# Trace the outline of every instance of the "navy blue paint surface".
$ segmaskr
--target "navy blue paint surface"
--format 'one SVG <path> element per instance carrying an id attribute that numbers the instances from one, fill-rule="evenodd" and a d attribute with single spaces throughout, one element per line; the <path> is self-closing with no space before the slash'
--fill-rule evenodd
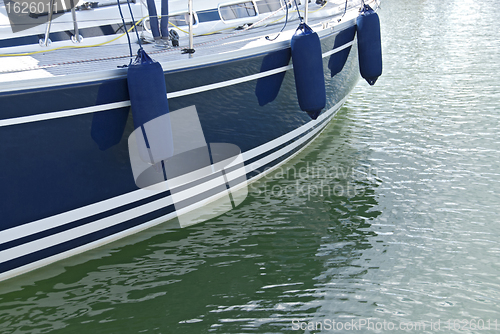
<path id="1" fill-rule="evenodd" d="M 2 215 L 0 231 L 75 209 L 137 190 L 130 166 L 127 140 L 134 129 L 132 117 L 127 107 L 106 112 L 87 114 L 4 127 L 0 127 L 0 155 L 2 159 L 0 165 L 0 211 Z M 310 121 L 309 116 L 301 111 L 295 97 L 295 83 L 293 71 L 287 72 L 275 100 L 261 107 L 255 93 L 258 80 L 169 100 L 170 110 L 196 105 L 207 142 L 235 143 L 244 152 L 285 134 Z M 15 94 L 1 94 L 0 101 L 2 108 L 2 118 L 18 117 L 31 114 L 70 109 L 127 100 L 126 79 L 115 79 L 108 81 L 48 89 L 26 91 Z M 116 233 L 164 215 L 174 210 L 170 207 L 76 240 L 54 247 L 10 262 L 6 268 L 2 263 L 2 270 L 7 270 Z M 241 61 L 219 64 L 215 67 L 182 72 L 187 78 L 183 85 L 201 85 L 214 79 L 205 77 L 211 73 L 225 78 L 258 73 L 263 66 L 264 56 L 257 56 L 246 60 L 249 68 L 241 68 Z M 354 86 L 358 79 L 356 68 L 357 64 L 355 52 L 351 52 L 350 56 L 341 72 L 331 79 L 330 73 L 324 73 L 328 92 L 325 108 L 331 108 L 343 98 Z M 32 236 L 8 244 L 0 245 L 0 249 L 5 249 L 82 225 L 144 204 L 169 194 L 165 193 L 96 215 Z M 252 176 L 281 161 L 299 148 L 250 174 Z M 167 86 L 175 87 L 175 73 L 167 73 L 165 77 Z M 334 40 L 332 35 L 321 42 L 330 51 Z M 42 102 L 33 107 L 33 102 L 42 97 Z M 328 59 L 323 59 L 323 66 L 327 69 Z M 100 120 L 99 114 L 107 116 Z"/>
<path id="2" fill-rule="evenodd" d="M 329 59 L 328 66 L 330 70 L 331 77 L 332 77 L 341 72 L 346 62 L 350 52 L 352 46 L 350 46 L 339 52 L 332 54 Z M 331 49 L 335 49 L 344 45 L 354 40 L 355 35 L 356 31 L 356 26 L 353 26 L 341 32 L 336 36 L 333 48 Z"/>
<path id="3" fill-rule="evenodd" d="M 100 87 L 104 83 L 109 83 L 110 79 L 105 81 L 70 85 L 62 87 L 51 87 L 36 89 L 32 89 L 14 92 L 0 93 L 0 98 L 2 109 L 0 115 L 0 119 L 5 119 L 42 114 L 47 113 L 95 106 Z M 112 90 L 118 90 L 115 92 L 116 100 L 110 100 L 110 102 L 119 102 L 128 100 L 128 92 L 124 91 L 117 87 Z M 126 78 L 112 80 L 118 85 L 126 85 Z"/>
<path id="4" fill-rule="evenodd" d="M 118 144 L 123 137 L 129 113 L 130 107 L 118 108 L 120 109 L 109 110 L 93 113 L 91 129 L 91 137 L 97 144 L 100 150 L 106 150 Z M 128 100 L 129 98 L 127 82 L 123 80 L 113 80 L 102 84 L 99 88 L 96 101 L 96 105 L 112 103 L 118 101 Z"/>
<path id="5" fill-rule="evenodd" d="M 165 191 L 165 192 L 125 205 L 117 207 L 113 209 L 86 217 L 86 218 L 76 220 L 63 225 L 27 236 L 21 236 L 17 239 L 4 243 L 0 244 L 0 251 L 42 238 L 88 224 L 93 222 L 119 213 L 125 211 L 133 209 L 168 196 L 170 195 L 170 191 Z"/>
<path id="6" fill-rule="evenodd" d="M 143 224 L 156 218 L 166 215 L 171 212 L 173 212 L 173 205 L 157 210 L 142 216 L 107 228 L 72 240 L 63 242 L 54 246 L 34 252 L 18 258 L 9 261 L 3 262 L 0 268 L 0 273 L 9 271 L 16 268 L 69 250 L 101 239 L 106 237 Z"/>
<path id="7" fill-rule="evenodd" d="M 286 71 L 284 71 L 273 75 L 260 78 L 257 81 L 255 92 L 260 106 L 263 106 L 275 100 L 280 90 Z M 289 48 L 273 52 L 265 56 L 262 62 L 260 73 L 286 66 L 289 64 L 291 56 L 291 51 Z"/>

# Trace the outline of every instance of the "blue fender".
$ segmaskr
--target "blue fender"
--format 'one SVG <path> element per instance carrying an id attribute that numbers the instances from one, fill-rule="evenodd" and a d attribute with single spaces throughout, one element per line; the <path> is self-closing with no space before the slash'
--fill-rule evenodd
<path id="1" fill-rule="evenodd" d="M 318 35 L 305 23 L 301 23 L 292 38 L 291 43 L 291 49 L 296 88 L 297 95 L 300 108 L 308 113 L 311 118 L 316 119 L 326 105 L 326 93 L 321 45 Z"/>
<path id="2" fill-rule="evenodd" d="M 145 161 L 155 164 L 163 160 L 170 158 L 173 154 L 173 143 L 172 130 L 169 115 L 169 109 L 166 92 L 166 84 L 163 70 L 160 64 L 150 58 L 141 47 L 134 62 L 128 67 L 127 78 L 128 88 L 131 104 L 134 125 L 135 129 L 141 127 L 143 131 L 135 131 L 139 134 L 142 133 L 144 141 L 149 153 L 143 148 L 141 152 L 141 158 Z"/>
<path id="3" fill-rule="evenodd" d="M 378 15 L 370 6 L 365 5 L 363 10 L 357 19 L 358 50 L 360 74 L 370 85 L 374 85 L 379 76 L 382 74 L 382 56 L 380 30 L 380 23 Z"/>

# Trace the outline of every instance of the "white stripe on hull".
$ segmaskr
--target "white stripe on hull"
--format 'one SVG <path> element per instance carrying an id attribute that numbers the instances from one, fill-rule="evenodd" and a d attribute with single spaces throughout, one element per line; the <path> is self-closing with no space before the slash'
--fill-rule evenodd
<path id="1" fill-rule="evenodd" d="M 89 107 L 75 109 L 28 116 L 0 120 L 0 127 L 1 127 L 53 119 L 80 115 L 102 111 L 121 108 L 131 106 L 130 101 L 122 101 L 113 103 L 105 104 Z M 213 90 L 243 83 L 269 76 L 292 69 L 294 65 L 288 65 L 286 66 L 263 72 L 239 78 L 217 83 L 197 87 L 175 92 L 167 93 L 167 98 L 170 99 L 186 96 Z M 322 55 L 323 58 L 330 56 L 333 54 L 341 51 L 348 47 L 352 46 L 354 42 L 352 41 L 337 48 L 327 52 Z"/>
<path id="2" fill-rule="evenodd" d="M 163 193 L 166 190 L 157 191 L 146 189 L 138 189 L 138 190 L 103 201 L 36 221 L 18 226 L 0 232 L 0 244 L 4 243 L 51 229 L 62 226 L 75 221 L 83 219 L 126 205 Z M 315 122 L 311 121 L 296 129 L 282 136 L 242 154 L 245 163 L 249 160 L 289 141 L 307 131 L 318 122 L 328 117 L 344 103 L 344 99 L 322 115 Z M 248 173 L 260 167 L 254 164 L 260 163 L 260 160 L 246 167 Z M 267 164 L 270 160 L 261 165 Z M 282 149 L 277 152 L 282 152 Z"/>
<path id="3" fill-rule="evenodd" d="M 87 235 L 138 217 L 173 204 L 170 196 L 131 209 L 84 225 L 11 248 L 0 252 L 0 258 L 4 262 L 65 242 Z M 0 244 L 40 232 L 100 213 L 161 193 L 149 190 L 142 189 L 68 212 L 0 232 Z M 244 156 L 245 161 L 264 153 L 306 132 L 313 127 L 315 123 L 330 118 L 322 124 L 302 137 L 277 151 L 265 156 L 249 166 L 245 166 L 246 172 L 250 172 L 273 161 L 296 148 L 325 128 L 329 121 L 339 109 L 346 99 L 345 98 L 319 117 L 317 121 L 312 121 L 293 131 L 247 152 Z M 138 232 L 176 217 L 176 211 L 164 216 L 151 221 L 76 248 L 26 265 L 0 274 L 0 281 L 29 271 L 71 256 L 100 246 Z M 303 148 L 279 164 L 249 180 L 254 181 L 270 172 L 290 159 L 307 146 L 306 144 Z M 208 201 L 216 200 L 221 194 L 217 194 L 201 203 L 196 203 L 188 208 L 196 209 Z M 200 193 L 191 189 L 191 197 Z"/>

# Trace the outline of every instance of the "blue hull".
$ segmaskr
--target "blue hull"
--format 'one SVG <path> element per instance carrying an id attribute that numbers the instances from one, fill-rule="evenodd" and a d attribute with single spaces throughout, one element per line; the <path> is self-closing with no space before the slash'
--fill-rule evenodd
<path id="1" fill-rule="evenodd" d="M 1 115 L 0 122 L 1 157 L 0 172 L 2 182 L 0 197 L 0 280 L 8 278 L 72 255 L 104 244 L 175 217 L 176 213 L 168 190 L 154 193 L 136 187 L 130 163 L 127 139 L 134 129 L 132 116 L 127 105 L 128 97 L 126 78 L 110 80 L 0 94 Z M 329 122 L 359 79 L 356 44 L 323 58 L 327 96 L 327 104 L 322 116 L 314 121 L 298 107 L 293 70 L 287 70 L 278 94 L 274 101 L 261 106 L 256 92 L 257 79 L 247 81 L 201 92 L 175 97 L 175 93 L 257 74 L 261 71 L 266 54 L 211 65 L 187 70 L 166 72 L 165 77 L 169 98 L 170 111 L 195 105 L 207 143 L 232 143 L 240 148 L 248 171 L 247 177 L 250 182 L 267 170 L 278 165 L 307 145 Z M 345 47 L 345 35 L 354 37 L 353 27 L 345 33 L 328 35 L 321 40 L 323 55 L 339 47 L 339 39 Z M 83 113 L 68 117 L 51 117 L 62 111 L 115 105 L 119 106 L 108 110 Z M 346 61 L 339 73 L 331 72 L 332 62 Z M 45 120 L 29 121 L 33 115 L 47 116 Z M 10 119 L 22 120 L 8 125 Z"/>

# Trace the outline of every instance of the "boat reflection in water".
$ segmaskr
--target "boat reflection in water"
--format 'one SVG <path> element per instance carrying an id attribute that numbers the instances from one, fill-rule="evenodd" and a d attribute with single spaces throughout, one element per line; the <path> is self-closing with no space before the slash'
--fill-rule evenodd
<path id="1" fill-rule="evenodd" d="M 187 229 L 173 230 L 165 223 L 111 244 L 59 262 L 4 284 L 0 293 L 3 322 L 7 331 L 22 323 L 27 332 L 43 329 L 128 331 L 132 330 L 183 331 L 199 332 L 215 326 L 226 332 L 237 332 L 247 327 L 269 332 L 273 327 L 290 328 L 292 318 L 311 319 L 331 304 L 323 299 L 327 291 L 336 298 L 331 302 L 337 304 L 356 295 L 356 285 L 340 284 L 347 279 L 361 279 L 370 272 L 372 264 L 363 259 L 370 256 L 373 245 L 381 246 L 370 226 L 370 221 L 379 215 L 375 191 L 380 183 L 376 174 L 367 175 L 363 162 L 365 158 L 358 149 L 350 146 L 350 122 L 341 114 L 312 147 L 272 173 L 251 184 L 245 204 L 219 217 Z M 321 185 L 324 189 L 323 196 L 313 189 Z M 288 188 L 288 195 L 278 192 Z M 336 191 L 328 195 L 328 188 Z"/>

